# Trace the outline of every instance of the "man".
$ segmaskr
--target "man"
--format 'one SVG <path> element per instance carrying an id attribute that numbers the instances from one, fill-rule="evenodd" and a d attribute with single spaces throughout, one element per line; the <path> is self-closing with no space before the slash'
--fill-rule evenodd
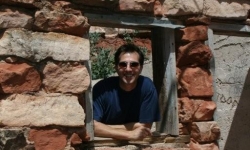
<path id="1" fill-rule="evenodd" d="M 160 117 L 159 112 L 158 98 L 157 93 L 152 81 L 148 78 L 140 75 L 143 68 L 144 58 L 143 54 L 138 47 L 132 44 L 125 44 L 120 47 L 115 54 L 115 67 L 118 77 L 112 77 L 99 81 L 93 88 L 93 98 L 94 120 L 94 132 L 95 136 L 104 137 L 127 140 L 140 140 L 146 137 L 151 135 L 150 129 L 154 121 L 159 121 Z"/>

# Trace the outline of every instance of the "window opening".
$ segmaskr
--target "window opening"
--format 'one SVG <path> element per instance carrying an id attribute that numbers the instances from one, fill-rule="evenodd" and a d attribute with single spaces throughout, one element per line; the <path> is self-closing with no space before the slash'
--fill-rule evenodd
<path id="1" fill-rule="evenodd" d="M 162 22 L 158 23 L 158 22 L 151 23 L 149 28 L 149 24 L 150 19 L 148 20 L 146 26 L 142 19 L 142 23 L 137 19 L 136 23 L 130 20 L 132 23 L 116 21 L 120 19 L 115 18 L 113 23 L 114 24 L 110 23 L 110 17 L 108 20 L 110 24 L 108 25 L 106 24 L 107 20 L 103 16 L 98 19 L 97 20 L 98 16 L 91 14 L 92 15 L 87 14 L 87 16 L 91 25 L 104 26 L 108 27 L 112 26 L 122 28 L 133 29 L 135 30 L 140 29 L 144 29 L 149 30 L 151 34 L 152 55 L 153 67 L 152 65 L 153 75 L 153 80 L 159 93 L 158 93 L 162 106 L 160 106 L 162 112 L 161 121 L 156 125 L 156 129 L 152 129 L 163 133 L 175 136 L 179 136 L 178 126 L 177 103 L 177 96 L 175 92 L 177 92 L 176 85 L 175 67 L 174 32 L 174 28 L 181 26 L 177 25 L 173 25 L 170 23 Z M 94 139 L 93 124 L 93 118 L 92 101 L 92 93 L 91 89 L 94 83 L 92 83 L 91 87 L 86 94 L 86 100 L 90 101 L 86 104 L 87 113 L 86 124 L 88 132 L 90 135 L 92 141 Z M 131 40 L 129 36 L 123 35 L 126 40 Z M 88 61 L 88 65 L 92 67 L 92 63 L 91 66 Z M 131 27 L 131 24 L 136 25 Z M 104 23 L 105 25 L 101 24 Z"/>

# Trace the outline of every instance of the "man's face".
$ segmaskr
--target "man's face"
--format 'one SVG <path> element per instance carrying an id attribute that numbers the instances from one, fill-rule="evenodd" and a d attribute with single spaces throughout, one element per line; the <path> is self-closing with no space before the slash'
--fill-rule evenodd
<path id="1" fill-rule="evenodd" d="M 132 87 L 130 86 L 135 87 L 137 83 L 137 80 L 142 70 L 143 66 L 140 65 L 139 60 L 139 54 L 135 52 L 131 52 L 133 53 L 121 53 L 120 57 L 120 61 L 119 61 L 118 65 L 115 66 L 115 68 L 120 78 L 120 86 L 123 87 L 128 87 L 126 86 Z"/>

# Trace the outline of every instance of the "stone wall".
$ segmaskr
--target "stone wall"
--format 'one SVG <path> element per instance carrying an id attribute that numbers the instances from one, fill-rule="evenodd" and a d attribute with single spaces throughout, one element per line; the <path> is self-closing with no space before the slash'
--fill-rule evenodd
<path id="1" fill-rule="evenodd" d="M 209 66 L 209 62 L 212 57 L 211 49 L 204 43 L 208 38 L 207 31 L 208 27 L 204 25 L 195 25 L 201 21 L 197 21 L 193 20 L 191 25 L 187 21 L 186 28 L 177 31 L 176 35 L 177 52 L 176 56 L 178 83 L 179 83 L 178 90 L 178 100 L 179 120 L 182 134 L 182 130 L 186 128 L 191 137 L 190 145 L 190 149 L 205 149 L 209 146 L 209 149 L 219 149 L 216 141 L 220 136 L 220 129 L 217 123 L 213 119 L 213 115 L 216 108 L 216 104 L 212 101 L 212 97 L 214 93 L 213 86 L 213 81 Z"/>
<path id="2" fill-rule="evenodd" d="M 182 21 L 186 27 L 176 31 L 176 43 L 178 83 L 180 134 L 188 134 L 192 136 L 188 147 L 193 150 L 208 149 L 219 149 L 216 141 L 219 137 L 220 131 L 219 126 L 224 126 L 215 122 L 213 116 L 216 106 L 212 98 L 217 89 L 213 89 L 212 82 L 218 77 L 212 77 L 208 63 L 213 56 L 209 48 L 204 43 L 208 39 L 207 30 L 211 20 L 218 20 L 248 24 L 250 4 L 248 0 L 227 1 L 209 0 L 187 0 L 183 1 L 167 0 L 93 0 L 89 1 L 85 0 L 57 1 L 53 0 L 0 0 L 0 103 L 0 149 L 34 149 L 38 150 L 51 149 L 75 149 L 81 142 L 89 139 L 85 127 L 84 93 L 89 88 L 90 82 L 89 72 L 85 65 L 89 59 L 89 41 L 87 36 L 90 25 L 84 15 L 85 11 L 104 13 L 122 13 L 147 16 L 173 18 Z M 162 145 L 158 147 L 151 146 L 152 149 L 176 149 Z"/>
<path id="3" fill-rule="evenodd" d="M 89 39 L 84 37 L 87 35 L 90 26 L 87 21 L 87 18 L 82 15 L 81 11 L 69 7 L 70 3 L 59 1 L 54 2 L 44 1 L 11 1 L 0 1 L 0 29 L 1 34 L 0 43 L 0 138 L 0 149 L 16 150 L 21 149 L 52 150 L 69 148 L 79 141 L 88 139 L 85 129 L 84 93 L 88 88 L 90 84 L 90 77 L 89 72 L 84 64 L 89 60 Z"/>

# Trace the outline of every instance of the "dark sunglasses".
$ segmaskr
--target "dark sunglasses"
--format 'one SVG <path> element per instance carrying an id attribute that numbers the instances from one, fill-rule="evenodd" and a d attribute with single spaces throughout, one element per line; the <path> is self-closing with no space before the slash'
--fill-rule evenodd
<path id="1" fill-rule="evenodd" d="M 140 65 L 139 62 L 119 62 L 118 65 L 120 68 L 126 68 L 128 64 L 129 64 L 131 68 L 135 68 L 139 66 Z"/>

